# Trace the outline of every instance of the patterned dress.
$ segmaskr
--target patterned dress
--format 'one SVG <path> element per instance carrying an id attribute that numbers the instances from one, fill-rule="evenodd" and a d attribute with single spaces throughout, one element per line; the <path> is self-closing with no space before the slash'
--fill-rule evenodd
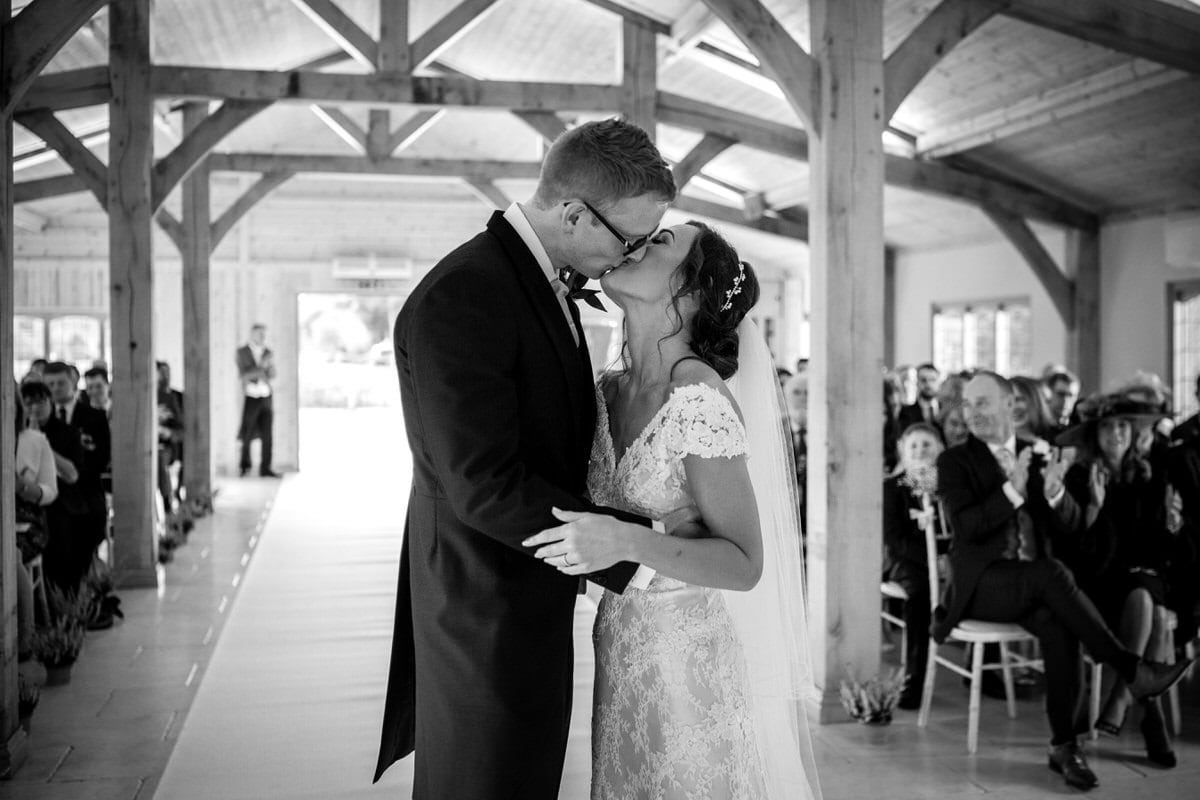
<path id="1" fill-rule="evenodd" d="M 760 800 L 764 795 L 762 771 L 748 700 L 746 671 L 743 654 L 720 591 L 656 575 L 646 590 L 627 589 L 622 596 L 605 591 L 595 623 L 596 679 L 593 713 L 592 800 Z M 598 392 L 599 414 L 589 471 L 589 488 L 594 502 L 656 518 L 692 501 L 682 461 L 689 454 L 711 459 L 746 455 L 745 432 L 730 402 L 712 387 L 701 384 L 677 388 L 617 463 L 603 395 Z"/>

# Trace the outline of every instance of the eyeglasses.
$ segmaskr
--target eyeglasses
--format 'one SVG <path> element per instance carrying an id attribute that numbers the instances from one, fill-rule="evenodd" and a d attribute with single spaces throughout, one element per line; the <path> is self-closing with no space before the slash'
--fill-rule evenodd
<path id="1" fill-rule="evenodd" d="M 610 233 L 622 243 L 624 249 L 622 255 L 628 255 L 642 248 L 652 236 L 654 232 L 642 235 L 634 239 L 629 239 L 609 222 L 603 215 L 586 201 L 579 200 Z"/>

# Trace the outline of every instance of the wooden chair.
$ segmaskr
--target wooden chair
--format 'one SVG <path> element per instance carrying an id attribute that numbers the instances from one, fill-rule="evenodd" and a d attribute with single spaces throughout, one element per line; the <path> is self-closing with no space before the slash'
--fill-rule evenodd
<path id="1" fill-rule="evenodd" d="M 880 585 L 881 593 L 883 598 L 881 612 L 882 619 L 887 623 L 900 629 L 901 633 L 900 652 L 900 661 L 902 669 L 906 668 L 907 646 L 907 625 L 903 619 L 889 611 L 888 604 L 889 600 L 908 601 L 908 595 L 906 591 L 900 584 L 893 581 L 883 581 Z"/>
<path id="2" fill-rule="evenodd" d="M 40 613 L 41 624 L 50 624 L 50 615 L 44 576 L 44 572 L 41 553 L 24 564 L 29 573 L 33 589 L 34 600 L 35 620 Z"/>
<path id="3" fill-rule="evenodd" d="M 1103 665 L 1093 660 L 1085 653 L 1084 658 L 1091 672 L 1091 682 L 1089 698 L 1089 713 L 1090 737 L 1094 740 L 1098 738 L 1098 733 L 1094 726 L 1100 715 L 1101 698 L 1101 684 Z M 1178 684 L 1171 686 L 1167 693 L 1167 704 L 1170 712 L 1172 730 L 1175 736 L 1180 736 L 1182 728 L 1181 712 L 1178 689 Z M 1174 611 L 1165 608 L 1165 632 L 1169 642 L 1173 637 L 1173 633 L 1178 625 L 1178 618 Z M 1173 646 L 1168 649 L 1168 663 L 1175 663 L 1175 651 Z"/>
<path id="4" fill-rule="evenodd" d="M 983 670 L 1002 670 L 1008 715 L 1011 719 L 1017 717 L 1013 679 L 1013 667 L 1027 667 L 1044 671 L 1043 660 L 1027 658 L 1011 651 L 1009 645 L 1021 642 L 1036 642 L 1036 638 L 1017 624 L 991 622 L 962 618 L 949 634 L 946 640 L 966 643 L 971 649 L 971 669 L 967 670 L 951 659 L 939 654 L 937 642 L 931 638 L 921 706 L 918 718 L 919 727 L 927 726 L 932 702 L 937 666 L 941 665 L 955 673 L 970 680 L 969 709 L 967 747 L 969 753 L 974 754 L 977 748 Z M 929 573 L 931 610 L 936 608 L 940 596 L 936 526 L 931 525 L 926 528 L 926 549 Z M 999 645 L 1001 657 L 997 663 L 983 663 L 984 645 L 991 643 Z M 941 519 L 947 519 L 942 508 Z"/>

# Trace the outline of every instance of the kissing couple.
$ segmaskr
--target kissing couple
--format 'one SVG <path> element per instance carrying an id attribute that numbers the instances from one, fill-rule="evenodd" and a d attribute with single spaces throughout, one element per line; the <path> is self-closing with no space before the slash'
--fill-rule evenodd
<path id="1" fill-rule="evenodd" d="M 414 289 L 395 321 L 394 349 L 413 471 L 401 558 L 389 679 L 376 781 L 393 762 L 415 751 L 413 800 L 550 800 L 557 799 L 567 744 L 573 685 L 572 626 L 581 577 L 604 588 L 595 625 L 596 671 L 592 726 L 592 799 L 715 798 L 794 800 L 820 796 L 802 699 L 811 685 L 794 472 L 774 364 L 761 334 L 748 316 L 760 296 L 755 272 L 717 232 L 698 222 L 658 229 L 676 188 L 670 168 L 643 130 L 618 118 L 583 124 L 559 136 L 545 156 L 534 197 L 493 214 L 484 231 L 443 258 Z M 587 344 L 574 298 L 580 282 L 598 278 L 606 295 L 624 311 L 623 363 L 594 386 Z"/>

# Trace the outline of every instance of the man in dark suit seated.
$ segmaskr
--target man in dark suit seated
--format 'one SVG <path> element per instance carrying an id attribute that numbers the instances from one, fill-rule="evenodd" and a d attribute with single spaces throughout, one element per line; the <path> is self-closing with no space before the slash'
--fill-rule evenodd
<path id="1" fill-rule="evenodd" d="M 1069 571 L 1054 558 L 1021 559 L 1035 550 L 1032 539 L 1048 539 L 1054 515 L 1048 513 L 1052 505 L 1069 517 L 1072 500 L 1063 490 L 1062 479 L 1066 464 L 1057 456 L 1043 467 L 1033 464 L 1033 448 L 1027 445 L 1019 454 L 1012 424 L 1013 390 L 1007 379 L 983 370 L 965 386 L 964 401 L 971 435 L 966 442 L 944 452 L 938 459 L 939 493 L 951 521 L 950 580 L 930 632 L 940 643 L 963 618 L 1020 624 L 1039 639 L 1045 664 L 1047 713 L 1051 729 L 1049 766 L 1074 787 L 1087 790 L 1099 784 L 1076 740 L 1085 731 L 1079 645 L 1082 641 L 1095 660 L 1112 665 L 1128 682 L 1136 698 L 1154 697 L 1168 690 L 1190 667 L 1189 659 L 1170 665 L 1144 661 L 1123 647 L 1108 629 L 1090 600 L 1079 590 Z M 1030 474 L 1042 473 L 1041 491 L 1036 493 L 1039 481 Z"/>

